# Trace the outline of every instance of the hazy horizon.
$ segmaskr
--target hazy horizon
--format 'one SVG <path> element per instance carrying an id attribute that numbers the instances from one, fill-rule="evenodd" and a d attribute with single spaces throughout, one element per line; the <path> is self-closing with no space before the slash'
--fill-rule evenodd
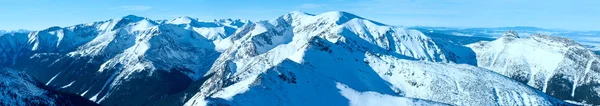
<path id="1" fill-rule="evenodd" d="M 53 1 L 45 0 L 38 1 L 32 0 L 21 0 L 17 1 L 0 1 L 4 6 L 0 7 L 0 12 L 9 14 L 11 16 L 0 17 L 0 30 L 9 30 L 25 29 L 30 30 L 40 30 L 55 26 L 65 27 L 73 25 L 120 18 L 131 14 L 146 17 L 154 20 L 171 19 L 181 16 L 189 16 L 203 20 L 224 19 L 241 19 L 254 21 L 274 19 L 292 11 L 301 11 L 314 14 L 319 14 L 330 11 L 343 11 L 355 14 L 362 17 L 390 25 L 405 26 L 455 27 L 460 28 L 482 28 L 524 26 L 536 27 L 550 29 L 560 29 L 580 31 L 596 31 L 600 30 L 596 22 L 600 22 L 600 6 L 600 1 L 584 0 L 576 2 L 561 0 L 552 1 L 532 0 L 528 1 L 512 0 L 496 0 L 484 1 L 470 0 L 450 1 L 428 0 L 302 0 L 281 1 L 271 0 L 265 0 L 261 2 L 251 1 L 194 1 L 190 0 L 170 1 L 143 1 L 139 0 L 125 1 L 112 0 L 98 1 L 77 1 L 57 0 Z"/>

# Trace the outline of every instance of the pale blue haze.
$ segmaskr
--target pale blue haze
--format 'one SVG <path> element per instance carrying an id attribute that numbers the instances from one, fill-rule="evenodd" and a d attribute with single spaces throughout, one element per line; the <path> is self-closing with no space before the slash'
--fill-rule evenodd
<path id="1" fill-rule="evenodd" d="M 288 12 L 296 10 L 317 14 L 329 11 L 344 11 L 356 14 L 363 17 L 391 25 L 414 26 L 437 26 L 460 27 L 493 27 L 516 26 L 532 26 L 546 28 L 556 28 L 574 30 L 600 30 L 600 0 L 594 0 L 159 0 L 28 0 L 0 0 L 0 28 L 9 30 L 22 29 L 39 30 L 54 26 L 67 26 L 122 17 L 131 14 L 147 17 L 153 19 L 170 19 L 180 16 L 196 17 L 205 20 L 228 18 L 248 19 L 253 21 L 273 19 Z"/>

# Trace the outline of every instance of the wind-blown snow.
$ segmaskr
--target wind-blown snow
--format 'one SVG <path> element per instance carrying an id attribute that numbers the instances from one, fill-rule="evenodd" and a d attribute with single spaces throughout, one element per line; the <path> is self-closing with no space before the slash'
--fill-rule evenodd
<path id="1" fill-rule="evenodd" d="M 424 105 L 431 106 L 444 106 L 447 104 L 442 104 L 429 101 L 413 99 L 399 97 L 388 95 L 382 94 L 375 92 L 359 92 L 352 89 L 347 86 L 340 83 L 337 83 L 336 88 L 340 89 L 340 93 L 345 97 L 349 99 L 350 103 L 349 105 L 352 106 L 375 106 L 373 105 L 382 106 L 400 106 L 398 105 L 405 106 L 426 106 Z"/>

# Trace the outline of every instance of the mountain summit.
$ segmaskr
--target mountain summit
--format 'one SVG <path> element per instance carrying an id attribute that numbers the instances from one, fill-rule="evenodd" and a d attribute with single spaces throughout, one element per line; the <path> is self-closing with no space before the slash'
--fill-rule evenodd
<path id="1" fill-rule="evenodd" d="M 501 37 L 507 37 L 520 38 L 518 35 L 518 33 L 512 30 L 507 31 L 509 32 L 504 33 Z"/>

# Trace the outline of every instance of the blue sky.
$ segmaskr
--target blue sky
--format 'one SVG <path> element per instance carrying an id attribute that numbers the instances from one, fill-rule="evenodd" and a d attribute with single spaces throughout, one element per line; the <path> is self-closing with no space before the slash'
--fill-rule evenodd
<path id="1" fill-rule="evenodd" d="M 188 16 L 208 20 L 225 18 L 257 20 L 266 20 L 273 19 L 289 12 L 297 10 L 315 14 L 331 11 L 346 11 L 370 19 L 391 25 L 412 26 L 438 26 L 461 27 L 492 27 L 515 26 L 533 26 L 547 28 L 556 28 L 574 30 L 600 30 L 600 0 L 0 0 L 0 9 L 0 29 L 6 29 L 10 30 L 21 29 L 39 30 L 54 26 L 67 26 L 122 17 L 131 14 L 147 17 L 153 19 L 170 19 L 180 16 Z"/>

